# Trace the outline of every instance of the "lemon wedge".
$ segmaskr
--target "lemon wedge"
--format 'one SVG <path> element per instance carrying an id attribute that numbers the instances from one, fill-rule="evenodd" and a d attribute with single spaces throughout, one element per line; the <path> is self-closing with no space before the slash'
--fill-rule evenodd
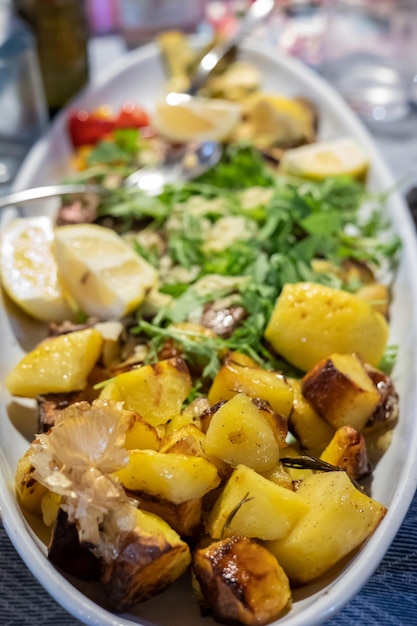
<path id="1" fill-rule="evenodd" d="M 0 246 L 0 269 L 2 285 L 9 297 L 22 309 L 31 316 L 39 320 L 60 322 L 72 318 L 73 312 L 66 297 L 65 290 L 59 276 L 53 250 L 54 246 L 54 234 L 52 220 L 45 216 L 40 217 L 22 218 L 11 221 L 2 231 Z"/>
<path id="2" fill-rule="evenodd" d="M 281 171 L 293 175 L 317 180 L 321 180 L 329 176 L 350 175 L 359 179 L 365 178 L 369 165 L 369 158 L 359 143 L 352 138 L 342 138 L 337 140 L 323 141 L 288 150 L 283 154 L 280 165 Z"/>
<path id="3" fill-rule="evenodd" d="M 310 141 L 315 137 L 314 122 L 314 117 L 311 109 L 305 104 L 300 101 L 283 96 L 264 93 L 259 93 L 247 101 L 247 120 L 252 129 L 253 134 L 255 138 L 260 135 L 269 137 L 277 144 L 292 145 L 302 141 Z"/>
<path id="4" fill-rule="evenodd" d="M 117 319 L 132 312 L 144 299 L 147 293 L 156 282 L 157 276 L 156 270 L 129 246 L 119 235 L 107 228 L 91 224 L 78 224 L 55 228 L 56 256 L 59 270 L 73 298 L 85 313 L 103 320 Z"/>
<path id="5" fill-rule="evenodd" d="M 157 132 L 171 141 L 180 142 L 213 140 L 222 141 L 231 133 L 240 120 L 241 116 L 241 104 L 220 99 L 215 99 L 196 97 L 173 93 L 168 95 L 166 99 L 157 103 L 153 120 L 153 124 Z"/>

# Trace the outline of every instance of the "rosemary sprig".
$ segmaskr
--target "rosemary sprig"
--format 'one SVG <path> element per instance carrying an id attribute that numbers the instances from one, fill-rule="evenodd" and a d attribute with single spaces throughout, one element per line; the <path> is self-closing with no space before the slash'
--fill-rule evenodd
<path id="1" fill-rule="evenodd" d="M 249 496 L 249 491 L 242 499 L 232 510 L 229 514 L 224 524 L 222 531 L 222 537 L 229 526 L 230 527 L 232 521 L 235 516 L 242 506 L 246 503 L 254 499 L 254 496 Z"/>
<path id="2" fill-rule="evenodd" d="M 296 469 L 306 469 L 325 472 L 336 471 L 346 471 L 344 469 L 317 458 L 312 455 L 306 453 L 301 456 L 296 458 L 286 457 L 281 458 L 280 461 L 284 467 L 288 467 Z M 348 475 L 352 483 L 359 491 L 363 491 L 363 487 L 354 479 Z"/>

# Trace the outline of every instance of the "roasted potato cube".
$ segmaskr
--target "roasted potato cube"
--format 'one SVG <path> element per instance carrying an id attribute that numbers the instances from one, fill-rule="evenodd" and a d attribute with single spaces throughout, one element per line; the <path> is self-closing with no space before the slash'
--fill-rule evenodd
<path id="1" fill-rule="evenodd" d="M 169 434 L 164 437 L 160 451 L 163 453 L 179 453 L 194 456 L 204 456 L 203 447 L 203 443 L 205 436 L 203 432 L 197 427 L 192 424 L 190 424 L 170 434 Z"/>
<path id="2" fill-rule="evenodd" d="M 345 556 L 360 545 L 374 532 L 386 513 L 385 507 L 355 488 L 345 471 L 312 474 L 299 485 L 297 494 L 309 504 L 310 509 L 284 538 L 265 543 L 266 547 L 274 554 L 288 576 L 295 583 L 306 583 L 322 575 Z"/>
<path id="3" fill-rule="evenodd" d="M 308 505 L 298 494 L 267 479 L 248 467 L 241 465 L 235 469 L 214 506 L 207 523 L 207 530 L 214 539 L 237 535 L 263 539 L 274 539 L 285 536 L 291 529 L 302 515 L 308 511 Z"/>
<path id="4" fill-rule="evenodd" d="M 194 400 L 184 408 L 182 412 L 172 418 L 166 425 L 166 431 L 167 435 L 176 431 L 190 424 L 192 424 L 199 428 L 201 427 L 200 417 L 210 406 L 208 399 L 204 397 L 201 397 Z"/>
<path id="5" fill-rule="evenodd" d="M 161 519 L 150 513 L 136 510 L 137 522 L 134 530 L 121 535 L 116 558 L 104 565 L 102 580 L 107 602 L 110 608 L 118 612 L 123 612 L 157 594 L 163 591 L 182 575 L 187 569 L 191 561 L 189 547 L 169 525 Z"/>
<path id="6" fill-rule="evenodd" d="M 354 354 L 333 354 L 320 362 L 307 373 L 302 380 L 301 385 L 303 395 L 323 418 L 336 429 L 342 426 L 347 425 L 354 427 L 358 432 L 362 430 L 380 403 L 380 395 L 377 388 L 372 381 L 358 355 Z"/>
<path id="7" fill-rule="evenodd" d="M 224 623 L 236 623 L 260 626 L 267 624 L 279 616 L 282 611 L 291 605 L 291 593 L 287 576 L 271 553 L 258 543 L 246 537 L 232 537 L 212 544 L 207 547 L 196 550 L 193 556 L 192 568 L 206 603 L 210 606 L 215 620 Z"/>
<path id="8" fill-rule="evenodd" d="M 285 466 L 285 469 L 289 476 L 292 482 L 293 486 L 296 486 L 308 476 L 314 473 L 309 469 L 303 469 L 289 466 Z M 291 445 L 281 451 L 280 458 L 298 459 L 303 455 L 302 451 L 294 445 Z"/>
<path id="9" fill-rule="evenodd" d="M 363 435 L 354 428 L 347 426 L 343 426 L 337 430 L 333 438 L 320 457 L 323 461 L 340 468 L 346 471 L 351 478 L 357 479 L 369 472 L 369 463 L 365 439 Z"/>
<path id="10" fill-rule="evenodd" d="M 191 377 L 185 361 L 181 358 L 173 358 L 150 365 L 145 365 L 127 372 L 120 374 L 109 382 L 110 391 L 105 387 L 100 397 L 108 399 L 111 390 L 111 399 L 124 402 L 125 409 L 136 411 L 147 422 L 154 426 L 158 426 L 167 422 L 180 412 L 184 401 L 187 397 L 192 387 Z"/>
<path id="11" fill-rule="evenodd" d="M 279 459 L 279 446 L 273 429 L 263 413 L 258 407 L 256 402 L 243 393 L 239 393 L 222 405 L 212 417 L 208 427 L 203 445 L 205 453 L 210 456 L 216 457 L 233 466 L 244 464 L 258 471 L 265 471 L 274 467 Z"/>
<path id="12" fill-rule="evenodd" d="M 6 377 L 5 384 L 10 393 L 14 395 L 32 398 L 43 394 L 78 391 L 86 387 L 88 377 L 100 355 L 103 341 L 102 336 L 99 331 L 93 328 L 88 328 L 82 330 L 49 338 L 42 342 L 30 352 L 25 355 Z"/>
<path id="13" fill-rule="evenodd" d="M 36 480 L 32 475 L 33 468 L 31 461 L 32 449 L 29 449 L 18 461 L 15 478 L 15 482 L 16 496 L 20 506 L 27 512 L 40 516 L 42 515 L 41 506 L 42 499 L 47 490 L 47 488 Z"/>
<path id="14" fill-rule="evenodd" d="M 333 437 L 335 429 L 317 413 L 302 393 L 301 386 L 301 381 L 294 379 L 290 379 L 289 381 L 293 389 L 294 395 L 294 401 L 292 410 L 288 422 L 290 431 L 295 435 L 302 449 L 315 456 L 320 456 L 321 453 Z"/>
<path id="15" fill-rule="evenodd" d="M 231 352 L 226 359 L 216 376 L 209 391 L 208 398 L 211 404 L 230 399 L 238 393 L 243 393 L 252 398 L 259 398 L 269 403 L 274 412 L 287 418 L 291 410 L 293 399 L 292 389 L 287 382 L 285 377 L 280 373 L 264 369 L 249 357 L 241 353 Z"/>
<path id="16" fill-rule="evenodd" d="M 129 463 L 114 474 L 127 490 L 142 492 L 154 496 L 161 497 L 175 504 L 199 498 L 218 486 L 220 479 L 216 467 L 205 458 L 176 453 L 165 454 L 151 450 L 130 450 L 129 455 Z"/>
<path id="17" fill-rule="evenodd" d="M 121 419 L 125 421 L 127 425 L 125 447 L 127 450 L 142 449 L 148 449 L 158 451 L 161 445 L 161 436 L 157 428 L 148 423 L 139 415 L 135 412 L 125 410 L 121 412 Z"/>
<path id="18" fill-rule="evenodd" d="M 356 293 L 357 296 L 362 298 L 367 301 L 371 305 L 373 309 L 381 314 L 388 319 L 390 302 L 390 294 L 387 286 L 376 282 L 362 286 Z"/>
<path id="19" fill-rule="evenodd" d="M 62 499 L 60 495 L 50 491 L 46 491 L 43 496 L 41 500 L 41 510 L 43 522 L 47 527 L 51 526 L 56 521 L 60 508 Z"/>
<path id="20" fill-rule="evenodd" d="M 55 521 L 50 542 L 48 548 L 48 558 L 54 565 L 72 576 L 85 580 L 97 580 L 100 575 L 100 560 L 88 547 L 80 543 L 78 531 L 76 524 L 68 521 L 68 516 L 61 507 L 58 511 Z"/>
<path id="21" fill-rule="evenodd" d="M 369 376 L 378 390 L 380 395 L 380 401 L 378 405 L 366 425 L 366 432 L 371 432 L 382 427 L 384 428 L 393 426 L 398 418 L 399 412 L 399 397 L 392 379 L 388 375 L 381 371 L 371 367 L 369 364 L 364 364 Z"/>
<path id="22" fill-rule="evenodd" d="M 141 510 L 149 512 L 161 518 L 182 537 L 196 537 L 201 528 L 202 520 L 202 498 L 199 498 L 176 504 L 160 497 L 154 497 L 143 493 L 132 492 L 128 495 L 136 501 L 138 506 Z"/>
<path id="23" fill-rule="evenodd" d="M 377 367 L 384 352 L 388 336 L 388 325 L 384 317 L 362 298 L 347 292 L 314 283 L 302 282 L 285 285 L 277 301 L 272 315 L 265 332 L 265 338 L 279 354 L 303 371 L 307 371 L 322 359 L 335 352 L 342 353 L 357 352 L 365 362 Z"/>
<path id="24" fill-rule="evenodd" d="M 293 482 L 288 471 L 286 469 L 279 461 L 273 469 L 266 472 L 263 472 L 260 474 L 270 481 L 280 486 L 288 489 L 293 490 Z"/>

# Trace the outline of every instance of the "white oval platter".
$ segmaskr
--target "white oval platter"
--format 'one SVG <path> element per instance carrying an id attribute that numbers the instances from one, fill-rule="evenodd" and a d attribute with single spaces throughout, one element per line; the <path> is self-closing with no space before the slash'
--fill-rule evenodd
<path id="1" fill-rule="evenodd" d="M 390 447 L 376 467 L 372 485 L 372 496 L 388 507 L 388 514 L 374 535 L 337 575 L 298 591 L 291 612 L 273 624 L 283 626 L 314 626 L 330 618 L 361 589 L 383 558 L 405 516 L 417 485 L 417 244 L 411 219 L 399 194 L 394 191 L 387 202 L 387 213 L 404 244 L 402 256 L 394 287 L 390 343 L 399 346 L 399 356 L 393 375 L 400 397 L 400 418 Z M 87 625 L 114 626 L 214 626 L 215 622 L 209 618 L 201 618 L 196 602 L 192 601 L 187 580 L 175 585 L 165 593 L 139 606 L 129 614 L 114 615 L 101 606 L 94 587 L 64 577 L 47 561 L 45 544 L 31 528 L 19 509 L 14 496 L 14 473 L 18 458 L 24 453 L 36 430 L 36 420 L 31 404 L 15 403 L 2 386 L 0 414 L 0 502 L 2 521 L 16 549 L 28 567 L 48 592 L 72 615 Z M 393 186 L 394 182 L 371 137 L 337 93 L 317 75 L 294 59 L 257 48 L 249 43 L 242 48 L 242 57 L 254 63 L 263 75 L 263 90 L 310 97 L 316 102 L 320 111 L 320 138 L 355 136 L 368 152 L 372 161 L 369 183 L 372 190 L 385 190 Z M 156 45 L 150 44 L 124 56 L 113 64 L 73 102 L 73 106 L 91 109 L 104 103 L 117 107 L 127 100 L 135 101 L 151 111 L 156 98 L 163 95 L 165 76 Z M 68 170 L 70 147 L 66 134 L 66 114 L 65 110 L 56 120 L 52 128 L 31 151 L 20 172 L 15 185 L 16 189 L 60 181 Z M 22 355 L 43 336 L 44 328 L 22 317 L 10 303 L 4 301 L 0 306 L 0 335 L 2 342 L 0 365 L 1 380 Z M 34 209 L 38 214 L 51 210 L 49 203 L 38 203 Z"/>

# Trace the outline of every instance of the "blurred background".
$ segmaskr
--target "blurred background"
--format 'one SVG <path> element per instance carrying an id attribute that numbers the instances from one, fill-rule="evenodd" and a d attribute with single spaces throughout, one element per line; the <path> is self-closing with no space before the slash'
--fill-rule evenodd
<path id="1" fill-rule="evenodd" d="M 0 184 L 10 184 L 24 155 L 33 143 L 44 131 L 48 123 L 88 82 L 120 55 L 150 41 L 161 31 L 178 30 L 187 33 L 230 35 L 253 0 L 0 0 Z M 276 0 L 274 12 L 252 35 L 264 47 L 292 55 L 324 75 L 341 93 L 374 132 L 409 137 L 414 114 L 417 100 L 417 0 Z"/>

